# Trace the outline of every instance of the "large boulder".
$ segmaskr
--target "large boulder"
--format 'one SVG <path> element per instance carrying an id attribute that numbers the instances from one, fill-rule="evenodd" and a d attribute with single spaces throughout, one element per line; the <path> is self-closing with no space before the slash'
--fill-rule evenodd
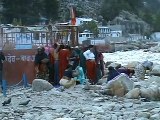
<path id="1" fill-rule="evenodd" d="M 131 68 L 135 68 L 138 64 L 140 62 L 136 61 L 131 61 L 133 62 L 128 62 L 126 66 L 124 67 Z"/>
<path id="2" fill-rule="evenodd" d="M 122 65 L 118 63 L 114 63 L 114 62 L 110 64 L 106 67 L 110 67 L 111 66 L 115 68 L 118 66 Z"/>
<path id="3" fill-rule="evenodd" d="M 152 100 L 160 100 L 160 77 L 156 76 L 151 76 L 147 79 L 149 80 L 142 81 L 138 83 L 140 85 L 139 89 L 140 87 L 140 96 L 144 98 L 146 98 Z"/>
<path id="4" fill-rule="evenodd" d="M 135 98 L 132 96 L 136 96 L 136 94 L 139 94 L 140 97 L 149 99 L 150 100 L 160 100 L 160 77 L 156 76 L 149 76 L 147 80 L 136 82 L 134 82 L 134 89 L 128 92 L 126 95 L 127 98 Z"/>
<path id="5" fill-rule="evenodd" d="M 104 84 L 102 83 L 107 83 L 107 78 L 103 78 L 99 79 L 97 84 L 100 85 Z"/>
<path id="6" fill-rule="evenodd" d="M 160 52 L 160 45 L 156 45 L 158 46 L 151 47 L 149 50 L 152 52 Z"/>
<path id="7" fill-rule="evenodd" d="M 42 91 L 48 91 L 52 89 L 53 88 L 52 83 L 51 85 L 48 81 L 41 79 L 34 79 L 32 83 L 32 90 L 35 91 L 39 92 Z"/>
<path id="8" fill-rule="evenodd" d="M 150 73 L 151 75 L 160 76 L 160 65 L 156 64 L 158 65 L 154 65 L 151 72 Z"/>
<path id="9" fill-rule="evenodd" d="M 160 77 L 158 76 L 150 76 L 147 81 L 148 82 L 148 86 L 154 85 L 158 85 L 156 86 L 160 87 Z"/>
<path id="10" fill-rule="evenodd" d="M 144 98 L 146 98 L 152 100 L 160 100 L 160 87 L 159 87 L 156 85 L 151 85 L 153 86 L 149 86 L 149 88 L 141 88 L 140 91 L 140 96 Z"/>
<path id="11" fill-rule="evenodd" d="M 125 95 L 127 97 L 125 98 L 132 99 L 138 99 L 140 95 L 140 89 L 139 88 L 135 88 L 131 90 Z"/>
<path id="12" fill-rule="evenodd" d="M 128 94 L 128 91 L 132 90 L 134 85 L 134 82 L 131 80 L 130 80 L 128 76 L 122 73 L 122 74 L 119 75 L 107 83 L 107 84 L 105 88 L 107 93 L 105 93 L 113 96 L 124 96 L 127 92 Z"/>

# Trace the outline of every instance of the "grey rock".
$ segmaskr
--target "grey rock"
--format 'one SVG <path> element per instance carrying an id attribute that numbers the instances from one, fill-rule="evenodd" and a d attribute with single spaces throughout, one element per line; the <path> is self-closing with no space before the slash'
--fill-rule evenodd
<path id="1" fill-rule="evenodd" d="M 149 112 L 139 112 L 137 116 L 137 117 L 141 118 L 140 117 L 149 119 L 151 115 Z"/>
<path id="2" fill-rule="evenodd" d="M 29 100 L 21 102 L 20 101 L 19 105 L 23 105 L 24 106 L 28 105 L 28 103 L 32 100 Z"/>
<path id="3" fill-rule="evenodd" d="M 3 106 L 7 105 L 11 103 L 11 98 L 9 98 L 2 103 Z"/>
<path id="4" fill-rule="evenodd" d="M 125 95 L 127 97 L 125 98 L 132 99 L 138 99 L 140 95 L 140 89 L 139 88 L 135 88 L 131 90 Z"/>
<path id="5" fill-rule="evenodd" d="M 42 91 L 48 91 L 52 89 L 53 88 L 52 83 L 51 85 L 48 81 L 41 79 L 34 79 L 32 83 L 32 90 L 35 91 L 39 92 Z"/>
<path id="6" fill-rule="evenodd" d="M 160 116 L 158 112 L 157 114 L 152 115 L 150 118 L 150 120 L 160 120 Z"/>

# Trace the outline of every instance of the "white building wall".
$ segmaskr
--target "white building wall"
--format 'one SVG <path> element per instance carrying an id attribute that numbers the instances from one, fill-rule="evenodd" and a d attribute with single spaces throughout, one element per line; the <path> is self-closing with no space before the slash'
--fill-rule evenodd
<path id="1" fill-rule="evenodd" d="M 93 19 L 91 18 L 76 18 L 76 24 L 74 25 L 79 26 L 83 24 L 83 23 L 87 23 L 92 21 Z M 71 20 L 69 22 L 71 25 Z M 96 23 L 97 21 L 94 20 Z"/>
<path id="2" fill-rule="evenodd" d="M 83 41 L 88 39 L 89 38 L 94 38 L 93 33 L 79 33 L 79 39 L 78 37 L 79 43 L 80 44 L 82 44 Z"/>
<path id="3" fill-rule="evenodd" d="M 122 37 L 122 31 L 111 31 L 110 36 L 113 37 Z"/>
<path id="4" fill-rule="evenodd" d="M 104 38 L 108 36 L 113 37 L 121 37 L 122 35 L 122 31 L 120 30 L 116 30 L 112 31 L 109 27 L 105 26 L 102 26 L 98 27 L 99 32 L 98 36 L 102 38 Z"/>

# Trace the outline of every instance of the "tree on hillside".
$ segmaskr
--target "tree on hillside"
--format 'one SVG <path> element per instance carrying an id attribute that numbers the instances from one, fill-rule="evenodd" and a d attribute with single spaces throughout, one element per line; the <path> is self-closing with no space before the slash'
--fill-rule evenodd
<path id="1" fill-rule="evenodd" d="M 136 13 L 138 12 L 138 8 L 140 8 L 143 4 L 142 5 L 142 0 L 104 0 L 104 1 L 101 8 L 102 8 L 101 10 L 101 14 L 105 20 L 110 21 L 108 20 L 112 20 L 117 16 L 118 16 L 121 11 L 124 10 L 131 12 Z"/>
<path id="2" fill-rule="evenodd" d="M 59 1 L 57 0 L 44 0 L 45 16 L 50 20 L 51 19 L 54 21 L 58 19 L 58 15 Z"/>
<path id="3" fill-rule="evenodd" d="M 83 32 L 84 30 L 88 30 L 94 34 L 96 37 L 98 34 L 98 27 L 95 21 L 91 20 L 93 21 L 87 23 L 83 23 L 83 24 L 79 26 L 79 32 Z"/>
<path id="4" fill-rule="evenodd" d="M 2 3 L 3 1 L 3 5 L 4 9 L 2 15 L 3 13 L 4 19 L 5 21 L 2 22 L 7 23 L 12 23 L 13 19 L 17 19 L 17 20 L 21 19 L 23 23 L 25 19 L 26 20 L 28 12 L 29 9 L 30 11 L 31 0 L 3 0 Z"/>
<path id="5" fill-rule="evenodd" d="M 154 30 L 152 31 L 158 32 L 156 31 L 160 32 L 160 13 L 157 13 L 156 17 L 153 24 Z"/>
<path id="6" fill-rule="evenodd" d="M 58 4 L 57 0 L 2 0 L 4 9 L 2 14 L 3 14 L 4 19 L 3 23 L 12 23 L 14 19 L 21 20 L 23 25 L 27 25 L 34 24 L 38 23 L 40 19 L 40 17 L 44 17 L 48 19 L 57 18 L 58 18 Z"/>

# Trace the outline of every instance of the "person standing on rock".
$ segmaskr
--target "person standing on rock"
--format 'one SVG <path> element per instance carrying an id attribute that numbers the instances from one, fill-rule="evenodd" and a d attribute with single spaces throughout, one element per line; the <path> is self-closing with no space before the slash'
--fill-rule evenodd
<path id="1" fill-rule="evenodd" d="M 61 80 L 62 76 L 63 78 L 64 72 L 66 69 L 69 63 L 69 58 L 71 53 L 70 52 L 70 46 L 67 46 L 61 45 L 59 53 L 59 61 L 60 59 L 59 64 L 59 74 Z"/>
<path id="2" fill-rule="evenodd" d="M 45 51 L 44 47 L 39 47 L 38 50 L 37 54 L 36 54 L 34 63 L 35 63 L 36 77 L 37 78 L 41 79 L 48 80 L 49 75 L 48 74 L 48 66 L 49 60 L 47 54 L 43 51 Z"/>
<path id="3" fill-rule="evenodd" d="M 96 66 L 97 70 L 96 74 L 97 73 L 96 77 L 97 75 L 97 81 L 103 77 L 104 75 L 104 63 L 103 59 L 104 57 L 102 53 L 100 51 L 96 50 L 97 51 L 96 55 L 97 53 L 96 58 L 96 62 L 97 68 Z"/>
<path id="4" fill-rule="evenodd" d="M 80 49 L 79 53 L 80 51 L 79 55 L 80 59 L 79 64 L 80 68 L 81 66 L 85 75 L 86 78 L 86 59 L 83 54 L 86 50 L 86 48 L 81 46 L 80 47 L 79 51 Z"/>
<path id="5" fill-rule="evenodd" d="M 91 83 L 91 84 L 95 84 L 96 82 L 96 65 L 94 51 L 94 46 L 93 45 L 89 45 L 88 49 L 89 47 L 89 49 L 84 52 L 83 55 L 85 56 L 86 60 L 86 67 L 87 77 Z"/>
<path id="6" fill-rule="evenodd" d="M 153 65 L 153 62 L 148 61 L 144 61 L 144 62 L 138 64 L 135 68 L 135 77 L 139 80 L 144 80 L 145 76 L 146 70 L 151 70 Z"/>
<path id="7" fill-rule="evenodd" d="M 2 88 L 2 84 L 3 72 L 3 62 L 5 59 L 5 57 L 2 51 L 0 53 L 0 89 L 4 89 Z"/>

